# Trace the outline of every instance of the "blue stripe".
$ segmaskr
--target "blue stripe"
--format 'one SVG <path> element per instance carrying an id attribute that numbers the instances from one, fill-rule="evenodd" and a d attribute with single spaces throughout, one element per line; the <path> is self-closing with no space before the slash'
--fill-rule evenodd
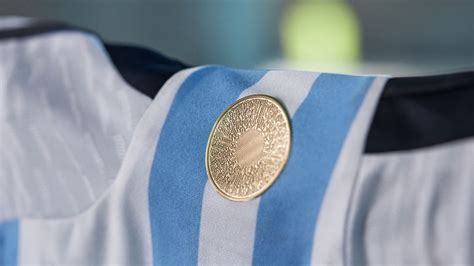
<path id="1" fill-rule="evenodd" d="M 16 221 L 12 221 L 0 223 L 0 265 L 10 266 L 13 265 L 17 265 L 18 247 L 18 221 L 14 220 Z"/>
<path id="2" fill-rule="evenodd" d="M 267 264 L 274 265 L 306 265 L 310 263 L 315 226 L 320 207 L 325 191 L 344 141 L 345 137 L 371 83 L 374 78 L 349 76 L 330 74 L 322 74 L 316 81 L 307 97 L 295 114 L 292 120 L 293 139 L 292 152 L 288 164 L 276 183 L 262 197 L 258 211 L 253 263 L 257 265 Z"/>
<path id="3" fill-rule="evenodd" d="M 243 90 L 251 86 L 261 78 L 265 72 L 261 71 L 235 71 L 219 67 L 208 67 L 194 72 L 182 85 L 174 100 L 162 130 L 157 146 L 150 176 L 149 191 L 149 201 L 154 265 L 188 265 L 197 263 L 201 209 L 203 193 L 207 179 L 205 167 L 205 151 L 208 137 L 214 123 L 220 114 L 232 103 L 236 100 Z"/>

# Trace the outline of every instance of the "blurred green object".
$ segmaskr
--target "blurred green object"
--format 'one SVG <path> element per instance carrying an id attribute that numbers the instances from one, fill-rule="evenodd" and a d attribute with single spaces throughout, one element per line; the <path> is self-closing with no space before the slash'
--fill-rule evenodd
<path id="1" fill-rule="evenodd" d="M 281 33 L 283 53 L 287 60 L 306 64 L 310 63 L 325 64 L 355 63 L 359 60 L 361 53 L 361 34 L 358 20 L 350 5 L 343 1 L 321 0 L 307 0 L 292 2 L 287 10 L 282 23 Z"/>

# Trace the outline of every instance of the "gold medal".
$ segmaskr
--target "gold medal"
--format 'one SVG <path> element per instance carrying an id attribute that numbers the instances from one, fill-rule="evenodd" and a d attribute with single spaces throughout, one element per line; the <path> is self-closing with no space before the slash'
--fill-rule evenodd
<path id="1" fill-rule="evenodd" d="M 219 194 L 232 201 L 245 201 L 258 197 L 273 184 L 284 167 L 288 159 L 291 145 L 291 131 L 289 118 L 283 106 L 274 98 L 264 95 L 251 95 L 238 100 L 222 113 L 215 123 L 209 137 L 206 152 L 206 168 L 209 179 Z"/>

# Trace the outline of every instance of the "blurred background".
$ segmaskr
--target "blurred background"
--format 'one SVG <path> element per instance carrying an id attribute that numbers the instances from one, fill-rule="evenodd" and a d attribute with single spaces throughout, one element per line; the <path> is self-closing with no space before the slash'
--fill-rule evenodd
<path id="1" fill-rule="evenodd" d="M 36 0 L 32 1 L 18 0 L 12 1 L 0 0 L 0 15 L 19 15 L 60 20 L 96 31 L 107 41 L 145 46 L 192 65 L 219 64 L 240 68 L 298 69 L 353 73 L 371 73 L 401 75 L 447 72 L 474 68 L 474 0 L 346 0 L 165 0 Z"/>

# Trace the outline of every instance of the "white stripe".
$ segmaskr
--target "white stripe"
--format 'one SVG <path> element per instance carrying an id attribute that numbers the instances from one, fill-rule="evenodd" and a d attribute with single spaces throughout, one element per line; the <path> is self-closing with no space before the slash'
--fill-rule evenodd
<path id="1" fill-rule="evenodd" d="M 334 171 L 326 191 L 324 199 L 318 217 L 313 246 L 311 264 L 315 265 L 319 264 L 344 265 L 344 256 L 345 221 L 349 207 L 352 190 L 355 183 L 360 161 L 365 145 L 365 141 L 372 118 L 379 98 L 387 78 L 382 78 L 376 78 L 369 89 L 365 98 L 352 124 L 349 132 L 346 138 Z"/>
<path id="2" fill-rule="evenodd" d="M 474 165 L 472 161 L 474 153 L 474 139 L 471 138 L 410 150 L 368 154 L 364 155 L 358 179 L 351 200 L 352 207 L 347 219 L 346 256 L 353 261 L 345 260 L 362 265 L 474 265 L 472 248 L 474 243 L 472 236 L 474 220 L 473 210 L 474 196 L 472 192 L 474 188 Z"/>
<path id="3" fill-rule="evenodd" d="M 207 181 L 203 197 L 201 217 L 198 263 L 201 265 L 220 265 L 224 264 L 245 265 L 251 265 L 252 259 L 258 206 L 260 200 L 256 199 L 248 202 L 234 202 L 225 199 L 216 192 L 214 190 L 211 185 Z M 242 92 L 239 98 L 250 95 L 257 94 L 264 94 L 272 96 L 276 98 L 282 102 L 291 116 L 293 116 L 297 109 L 309 93 L 310 89 L 318 75 L 317 73 L 303 72 L 277 71 L 268 71 L 263 78 L 254 85 Z"/>
<path id="4" fill-rule="evenodd" d="M 0 188 L 7 191 L 0 191 L 0 220 L 31 217 L 56 218 L 74 215 L 90 207 L 99 196 L 106 191 L 117 175 L 123 158 L 115 149 L 118 139 L 124 153 L 130 142 L 133 131 L 125 122 L 131 113 L 136 114 L 132 120 L 134 128 L 152 100 L 131 87 L 121 78 L 104 50 L 96 47 L 97 43 L 96 38 L 84 33 L 68 31 L 19 40 L 14 39 L 0 43 L 0 61 L 16 67 L 6 69 L 6 73 L 0 68 L 0 78 L 7 78 L 8 87 L 0 81 L 0 132 L 5 132 L 5 138 L 0 138 L 0 150 L 10 151 L 2 154 L 0 161 L 0 169 L 13 169 L 12 175 L 0 174 L 1 183 L 22 185 L 18 187 L 8 185 Z M 90 137 L 96 149 L 105 161 L 99 166 L 88 148 Z M 35 185 L 39 177 L 52 202 L 46 204 L 40 199 L 44 198 Z M 57 55 L 54 51 L 62 55 L 69 64 L 57 64 Z M 62 67 L 67 65 L 69 69 L 65 72 L 61 72 Z M 25 198 L 21 195 L 18 191 L 27 193 Z M 69 74 L 67 78 L 63 79 L 62 74 Z M 111 89 L 106 85 L 113 85 L 113 94 Z M 87 84 L 94 84 L 89 90 Z M 8 138 L 11 131 L 13 138 Z M 88 53 L 77 53 L 83 50 Z M 48 150 L 45 154 L 44 146 Z"/>
<path id="5" fill-rule="evenodd" d="M 162 88 L 138 124 L 133 134 L 132 140 L 116 179 L 107 192 L 88 209 L 74 217 L 58 219 L 22 219 L 20 223 L 19 250 L 19 264 L 54 265 L 102 265 L 106 264 L 129 265 L 143 265 L 152 263 L 152 246 L 150 228 L 148 198 L 148 182 L 156 145 L 162 128 L 174 98 L 180 86 L 195 69 L 190 69 L 175 74 Z"/>

